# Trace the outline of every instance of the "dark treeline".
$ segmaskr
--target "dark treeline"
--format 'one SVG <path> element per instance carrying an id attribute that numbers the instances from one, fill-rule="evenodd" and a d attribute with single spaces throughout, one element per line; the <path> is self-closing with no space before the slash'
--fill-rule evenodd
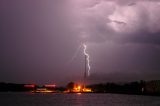
<path id="1" fill-rule="evenodd" d="M 98 84 L 88 85 L 90 86 L 87 86 L 91 88 L 93 92 L 100 93 L 114 93 L 129 94 L 145 95 L 155 95 L 160 96 L 160 80 L 145 81 L 141 80 L 142 81 L 137 81 L 125 83 L 104 83 Z"/>
<path id="2" fill-rule="evenodd" d="M 22 84 L 8 83 L 0 82 L 0 92 L 22 92 L 33 91 L 38 88 L 42 88 L 45 86 L 39 86 L 35 84 L 34 83 L 35 87 L 31 88 L 33 87 L 25 87 L 25 85 L 31 85 L 29 84 Z M 54 89 L 52 88 L 48 88 L 46 89 L 59 91 L 61 92 L 67 89 L 64 87 L 55 87 Z"/>
<path id="3" fill-rule="evenodd" d="M 28 89 L 24 88 L 24 84 L 20 84 L 8 83 L 1 82 L 0 85 L 0 91 L 3 92 L 9 92 L 9 91 L 13 92 L 17 92 L 28 91 L 26 90 Z"/>
<path id="4" fill-rule="evenodd" d="M 125 83 L 121 84 L 123 83 L 110 83 L 96 84 L 90 85 L 87 87 L 92 88 L 93 92 L 102 93 L 118 93 L 133 94 L 142 94 L 144 91 L 143 92 L 145 84 L 144 81 L 137 82 L 137 81 L 135 82 Z"/>

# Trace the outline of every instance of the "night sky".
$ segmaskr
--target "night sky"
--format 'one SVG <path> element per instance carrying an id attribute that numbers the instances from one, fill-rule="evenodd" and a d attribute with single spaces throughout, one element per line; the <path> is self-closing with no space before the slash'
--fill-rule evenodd
<path id="1" fill-rule="evenodd" d="M 124 81 L 147 80 L 155 80 L 160 78 L 160 5 L 160 1 L 156 0 L 0 0 L 0 82 L 29 83 L 36 83 L 41 84 L 48 83 L 65 84 L 71 81 L 75 81 L 80 82 L 82 79 L 84 71 L 84 57 L 82 44 L 85 43 L 87 46 L 87 52 L 90 56 L 90 66 L 91 64 L 90 76 L 88 76 L 88 82 L 92 83 L 114 81 Z"/>

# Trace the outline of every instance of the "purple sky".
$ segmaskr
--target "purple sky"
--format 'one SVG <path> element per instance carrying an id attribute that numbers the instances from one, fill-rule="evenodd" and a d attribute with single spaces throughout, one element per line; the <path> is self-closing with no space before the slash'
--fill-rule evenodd
<path id="1" fill-rule="evenodd" d="M 88 78 L 89 83 L 90 82 L 125 81 L 144 80 L 152 80 L 160 78 L 160 13 L 160 2 L 157 0 L 10 0 L 1 0 L 0 3 L 0 74 L 0 81 L 22 83 L 36 83 L 40 84 L 49 83 L 65 84 L 71 81 L 81 81 L 84 70 L 84 61 L 83 48 L 79 46 L 86 42 L 88 52 L 90 56 L 91 74 Z"/>

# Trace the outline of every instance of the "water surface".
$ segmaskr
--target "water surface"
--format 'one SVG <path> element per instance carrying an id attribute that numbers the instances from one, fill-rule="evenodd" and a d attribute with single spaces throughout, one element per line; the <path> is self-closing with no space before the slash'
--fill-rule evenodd
<path id="1" fill-rule="evenodd" d="M 0 106 L 160 106 L 160 97 L 152 96 L 133 95 L 115 94 L 98 94 L 94 93 L 88 94 L 50 94 L 42 94 L 24 93 L 0 93 Z"/>

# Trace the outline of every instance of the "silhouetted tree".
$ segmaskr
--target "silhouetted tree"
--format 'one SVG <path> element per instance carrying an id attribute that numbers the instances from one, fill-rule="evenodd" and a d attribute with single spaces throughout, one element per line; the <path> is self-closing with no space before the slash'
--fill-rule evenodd
<path id="1" fill-rule="evenodd" d="M 74 82 L 69 82 L 67 85 L 67 88 L 71 93 L 74 87 Z"/>

